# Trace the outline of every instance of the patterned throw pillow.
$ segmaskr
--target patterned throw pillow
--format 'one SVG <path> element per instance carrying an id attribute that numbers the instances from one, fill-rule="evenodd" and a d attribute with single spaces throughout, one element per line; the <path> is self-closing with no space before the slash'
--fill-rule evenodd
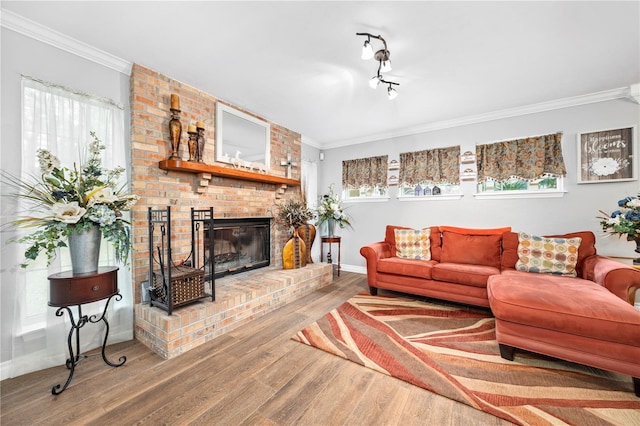
<path id="1" fill-rule="evenodd" d="M 430 238 L 431 230 L 428 228 L 419 230 L 405 229 L 394 229 L 396 250 L 396 256 L 402 258 L 425 260 L 431 260 L 430 243 Z"/>
<path id="2" fill-rule="evenodd" d="M 578 257 L 578 249 L 582 240 L 580 237 L 570 238 L 548 238 L 536 236 L 522 232 L 519 233 L 518 260 L 515 266 L 516 270 L 528 272 L 543 273 L 566 276 L 576 277 L 577 274 L 575 269 Z"/>

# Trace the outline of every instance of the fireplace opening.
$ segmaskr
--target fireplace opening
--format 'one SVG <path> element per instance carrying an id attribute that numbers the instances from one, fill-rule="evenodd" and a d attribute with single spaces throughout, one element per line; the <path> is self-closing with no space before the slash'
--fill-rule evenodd
<path id="1" fill-rule="evenodd" d="M 213 260 L 216 278 L 230 274 L 234 274 L 258 268 L 269 266 L 271 249 L 270 242 L 270 218 L 255 218 L 226 218 L 214 219 L 213 224 L 214 231 Z M 206 237 L 208 233 L 204 232 L 203 247 L 206 251 L 210 244 Z"/>

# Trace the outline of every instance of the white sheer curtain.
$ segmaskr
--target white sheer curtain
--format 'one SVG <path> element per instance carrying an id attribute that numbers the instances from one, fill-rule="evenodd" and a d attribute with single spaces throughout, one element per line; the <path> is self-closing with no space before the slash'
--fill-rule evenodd
<path id="1" fill-rule="evenodd" d="M 303 191 L 307 201 L 307 207 L 315 212 L 316 212 L 318 199 L 318 193 L 317 184 L 318 178 L 317 163 L 303 159 L 301 162 L 301 179 L 302 191 Z M 317 230 L 316 238 L 317 242 L 312 245 L 311 257 L 319 261 L 321 246 L 319 242 L 319 230 Z"/>
<path id="2" fill-rule="evenodd" d="M 106 147 L 102 160 L 105 167 L 111 169 L 117 166 L 128 167 L 124 131 L 124 111 L 122 106 L 108 99 L 101 98 L 23 76 L 22 83 L 22 115 L 21 176 L 40 175 L 35 151 L 40 148 L 49 150 L 60 159 L 62 165 L 70 167 L 82 158 L 82 151 L 91 139 L 89 133 L 93 130 Z M 48 307 L 48 276 L 53 273 L 71 269 L 68 248 L 60 249 L 54 262 L 48 267 L 44 258 L 24 269 L 15 266 L 23 260 L 24 248 L 16 245 L 15 259 L 3 259 L 3 264 L 10 267 L 9 280 L 2 285 L 15 285 L 15 312 L 13 332 L 13 351 L 10 375 L 14 377 L 28 372 L 64 364 L 69 355 L 66 342 L 70 324 L 67 312 L 61 317 L 55 315 L 57 308 Z M 118 282 L 122 300 L 111 299 L 107 317 L 110 326 L 108 344 L 133 339 L 133 302 L 130 270 L 123 265 L 119 265 Z M 80 331 L 82 352 L 101 346 L 105 331 L 104 322 L 85 325 Z M 101 246 L 100 265 L 115 265 L 113 250 L 110 244 L 103 240 Z M 106 304 L 105 300 L 83 305 L 83 315 L 100 314 Z M 15 215 L 20 211 L 20 206 L 15 202 Z M 77 316 L 77 310 L 74 306 L 71 311 Z"/>

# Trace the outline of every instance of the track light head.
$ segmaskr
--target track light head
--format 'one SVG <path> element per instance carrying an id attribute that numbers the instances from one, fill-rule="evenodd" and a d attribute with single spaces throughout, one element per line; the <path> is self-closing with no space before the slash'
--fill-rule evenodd
<path id="1" fill-rule="evenodd" d="M 387 90 L 388 92 L 388 99 L 391 100 L 395 99 L 398 95 L 398 93 L 396 90 L 392 88 L 391 84 L 390 84 Z"/>
<path id="2" fill-rule="evenodd" d="M 372 89 L 376 89 L 380 83 L 381 81 L 381 77 L 380 75 L 376 75 L 369 80 L 369 84 Z"/>
<path id="3" fill-rule="evenodd" d="M 362 49 L 362 53 L 361 57 L 363 60 L 367 60 L 372 58 L 374 56 L 374 52 L 372 47 L 370 43 L 370 39 L 369 39 L 365 41 Z"/>

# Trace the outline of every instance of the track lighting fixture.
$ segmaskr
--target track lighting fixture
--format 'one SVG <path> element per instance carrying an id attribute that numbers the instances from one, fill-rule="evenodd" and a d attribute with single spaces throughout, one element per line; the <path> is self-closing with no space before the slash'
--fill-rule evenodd
<path id="1" fill-rule="evenodd" d="M 381 74 L 381 71 L 385 73 L 391 71 L 390 53 L 387 47 L 386 41 L 379 35 L 375 35 L 368 33 L 356 33 L 356 35 L 368 37 L 367 38 L 364 43 L 361 56 L 363 60 L 374 58 L 378 63 L 377 74 L 369 80 L 370 87 L 374 89 L 378 87 L 381 83 L 389 85 L 387 90 L 389 99 L 391 100 L 397 98 L 398 92 L 392 88 L 392 85 L 399 85 L 399 83 L 387 81 Z M 383 48 L 374 53 L 371 43 L 371 38 L 380 40 L 383 44 Z"/>

